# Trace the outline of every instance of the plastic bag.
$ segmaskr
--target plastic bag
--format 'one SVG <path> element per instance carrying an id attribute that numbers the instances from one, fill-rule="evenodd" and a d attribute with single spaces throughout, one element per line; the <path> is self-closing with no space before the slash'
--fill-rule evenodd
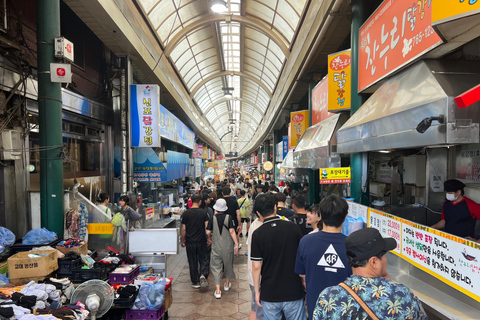
<path id="1" fill-rule="evenodd" d="M 342 234 L 346 235 L 347 236 L 356 231 L 360 229 L 364 228 L 364 222 L 362 217 L 355 218 L 353 217 L 347 216 L 342 228 Z"/>
<path id="2" fill-rule="evenodd" d="M 55 232 L 50 231 L 45 228 L 37 228 L 39 229 L 35 229 L 31 230 L 23 237 L 22 242 L 23 245 L 34 245 L 47 244 L 52 242 L 57 239 L 57 236 Z"/>
<path id="3" fill-rule="evenodd" d="M 14 234 L 8 229 L 4 227 L 0 227 L 0 252 L 1 254 L 4 250 L 6 246 L 12 246 L 15 242 L 16 238 Z"/>
<path id="4" fill-rule="evenodd" d="M 144 310 L 154 310 L 159 309 L 162 305 L 164 301 L 165 297 L 164 298 L 165 290 L 165 277 L 162 280 L 154 284 L 148 283 L 143 283 L 140 288 L 138 295 L 135 301 L 133 309 Z"/>

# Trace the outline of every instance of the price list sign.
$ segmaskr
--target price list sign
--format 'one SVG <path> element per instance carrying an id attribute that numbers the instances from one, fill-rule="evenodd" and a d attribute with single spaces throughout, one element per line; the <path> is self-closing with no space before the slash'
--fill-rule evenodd
<path id="1" fill-rule="evenodd" d="M 401 254 L 401 223 L 397 217 L 389 215 L 377 210 L 369 209 L 369 218 L 368 223 L 369 227 L 372 227 L 378 229 L 383 237 L 387 237 L 394 238 L 397 242 L 397 247 L 392 251 L 398 253 L 396 254 Z"/>
<path id="2" fill-rule="evenodd" d="M 406 260 L 417 267 L 441 280 L 456 289 L 476 300 L 480 299 L 480 245 L 458 237 L 381 212 L 373 209 L 369 209 L 369 214 L 368 225 L 379 230 L 383 237 L 391 237 L 397 239 L 397 248 L 393 250 L 395 254 Z"/>

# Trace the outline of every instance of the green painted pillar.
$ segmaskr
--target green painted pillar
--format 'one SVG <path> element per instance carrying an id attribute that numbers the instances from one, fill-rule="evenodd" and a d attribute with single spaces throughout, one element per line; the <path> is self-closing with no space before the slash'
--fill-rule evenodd
<path id="1" fill-rule="evenodd" d="M 37 41 L 38 85 L 39 130 L 41 150 L 40 155 L 40 182 L 41 204 L 41 226 L 57 233 L 58 237 L 63 237 L 64 223 L 63 184 L 63 159 L 61 152 L 63 142 L 62 135 L 62 107 L 61 84 L 50 82 L 50 63 L 55 62 L 54 53 L 54 38 L 60 36 L 60 0 L 42 0 L 37 2 Z"/>
<path id="2" fill-rule="evenodd" d="M 361 26 L 367 18 L 365 4 L 362 0 L 351 0 L 352 12 L 351 35 L 351 45 L 352 63 L 351 72 L 352 76 L 351 109 L 351 116 L 360 108 L 363 103 L 363 98 L 358 92 L 359 60 L 358 61 L 359 53 L 359 30 Z M 367 205 L 369 201 L 368 197 L 369 189 L 366 190 L 366 197 L 362 197 L 362 176 L 363 158 L 362 153 L 351 154 L 351 195 L 355 200 L 355 202 Z"/>
<path id="3" fill-rule="evenodd" d="M 308 172 L 309 189 L 308 190 L 308 201 L 310 204 L 319 203 L 320 199 L 319 169 L 309 169 Z M 312 91 L 315 87 L 316 83 L 311 81 L 309 85 L 308 96 L 308 100 L 309 122 L 309 127 L 312 126 L 312 114 L 313 116 L 312 107 Z"/>

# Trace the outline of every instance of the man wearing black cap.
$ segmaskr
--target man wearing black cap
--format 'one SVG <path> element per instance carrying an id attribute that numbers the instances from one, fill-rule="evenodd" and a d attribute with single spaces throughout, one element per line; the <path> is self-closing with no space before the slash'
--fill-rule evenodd
<path id="1" fill-rule="evenodd" d="M 383 238 L 377 229 L 371 228 L 366 228 L 354 232 L 346 239 L 345 243 L 349 265 L 352 267 L 353 274 L 342 283 L 336 286 L 329 287 L 322 291 L 318 299 L 313 315 L 313 320 L 330 319 L 372 319 L 371 313 L 379 319 L 402 319 L 423 320 L 428 319 L 419 299 L 405 286 L 391 281 L 386 270 L 387 266 L 386 252 L 394 249 L 397 245 L 396 240 L 392 238 Z M 361 306 L 362 299 L 365 306 Z"/>
<path id="2" fill-rule="evenodd" d="M 433 228 L 440 229 L 444 228 L 445 232 L 458 236 L 474 240 L 476 219 L 480 219 L 480 205 L 468 198 L 464 196 L 464 191 L 465 185 L 461 181 L 454 179 L 444 181 L 444 189 L 446 193 L 446 200 L 443 204 L 441 218 L 442 219 L 431 227 Z"/>

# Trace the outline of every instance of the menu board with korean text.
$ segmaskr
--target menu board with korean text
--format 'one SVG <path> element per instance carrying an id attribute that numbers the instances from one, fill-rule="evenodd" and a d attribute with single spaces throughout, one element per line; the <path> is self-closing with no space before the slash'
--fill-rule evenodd
<path id="1" fill-rule="evenodd" d="M 476 300 L 480 299 L 480 245 L 462 238 L 403 219 L 370 208 L 368 212 L 368 226 L 378 229 L 383 237 L 391 237 L 397 239 L 397 248 L 392 252 L 417 267 Z"/>
<path id="2" fill-rule="evenodd" d="M 395 0 L 385 0 L 362 26 L 359 31 L 359 77 L 358 92 L 362 91 L 378 81 L 442 43 L 441 39 L 432 27 L 432 3 L 428 0 L 413 1 Z"/>

